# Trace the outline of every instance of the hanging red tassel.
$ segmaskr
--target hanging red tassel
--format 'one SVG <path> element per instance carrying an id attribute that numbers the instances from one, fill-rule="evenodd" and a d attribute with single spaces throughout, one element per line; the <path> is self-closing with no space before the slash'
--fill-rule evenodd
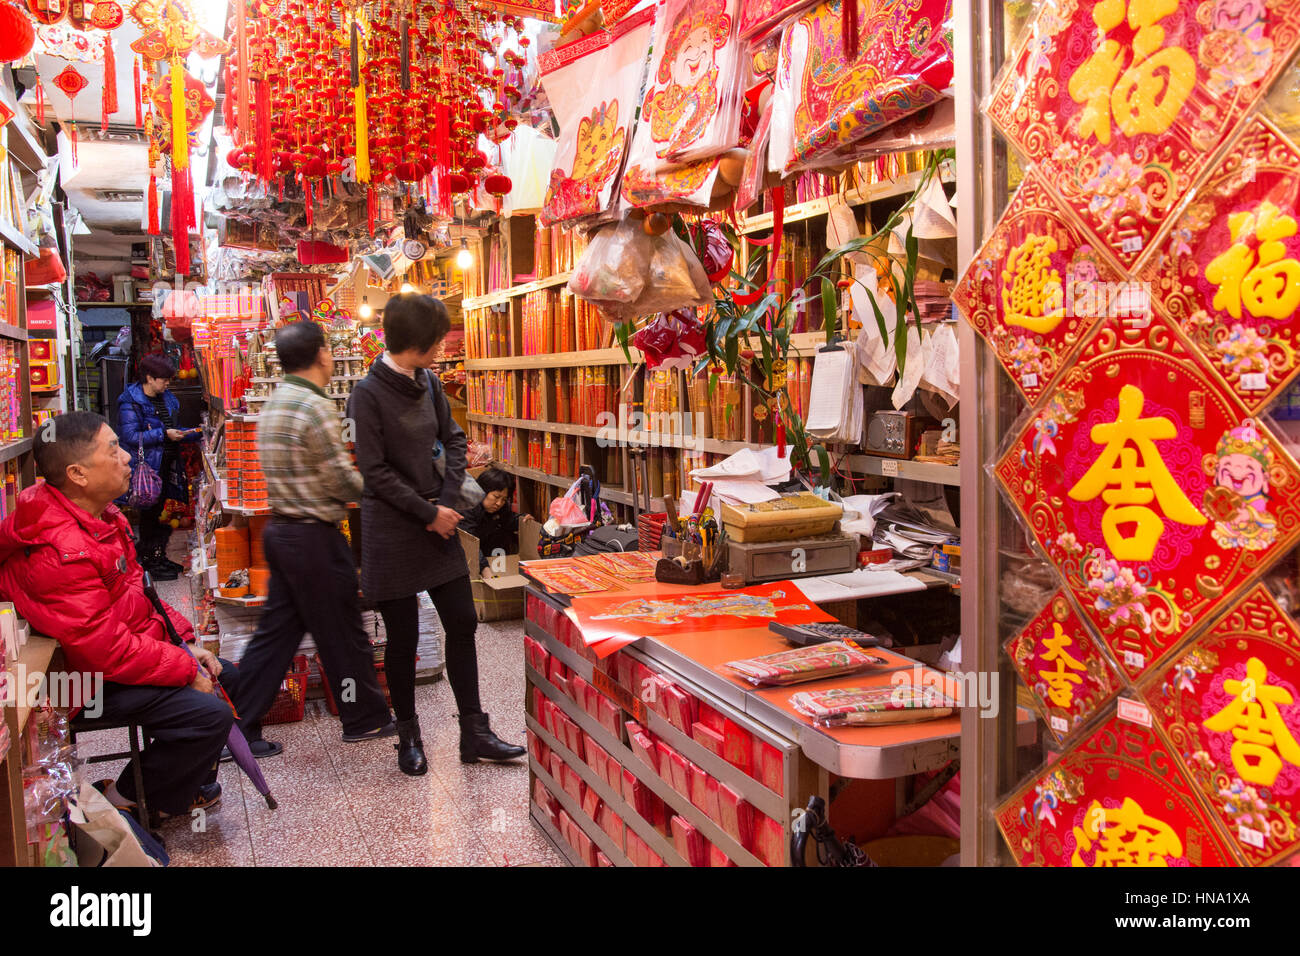
<path id="1" fill-rule="evenodd" d="M 188 194 L 188 169 L 177 167 L 173 161 L 172 171 L 171 226 L 175 250 L 176 276 L 188 275 L 190 270 L 188 237 L 190 221 L 193 217 L 192 206 L 192 198 Z"/>
<path id="2" fill-rule="evenodd" d="M 115 59 L 111 35 L 107 33 L 104 38 L 104 82 L 101 100 L 101 132 L 107 132 L 111 115 L 118 110 L 117 83 Z"/>
<path id="3" fill-rule="evenodd" d="M 38 124 L 44 125 L 45 121 L 45 99 L 43 87 L 38 72 L 36 75 L 36 115 Z"/>
<path id="4" fill-rule="evenodd" d="M 283 203 L 284 199 L 285 177 L 281 175 L 278 179 L 278 201 Z"/>
<path id="5" fill-rule="evenodd" d="M 842 42 L 845 53 L 846 60 L 850 65 L 857 58 L 859 46 L 859 34 L 857 4 L 856 0 L 841 0 L 842 6 Z"/>
<path id="6" fill-rule="evenodd" d="M 136 127 L 143 128 L 143 116 L 140 61 L 137 56 L 133 64 L 134 74 L 135 118 Z"/>
<path id="7" fill-rule="evenodd" d="M 72 160 L 74 167 L 78 164 L 78 151 L 79 139 L 76 124 L 70 120 L 68 125 L 70 133 L 69 137 Z"/>
<path id="8" fill-rule="evenodd" d="M 313 207 L 314 203 L 313 188 L 311 180 L 304 177 L 303 184 L 305 195 L 306 225 L 310 231 L 313 227 Z"/>
<path id="9" fill-rule="evenodd" d="M 239 145 L 248 146 L 251 130 L 249 115 L 249 100 L 248 79 L 251 69 L 245 6 L 243 2 L 236 2 L 234 6 L 236 23 L 235 34 L 236 55 L 239 63 L 239 73 L 237 77 L 231 68 L 226 90 L 227 101 L 231 99 L 232 81 L 235 101 L 233 106 L 238 132 Z M 228 128 L 234 128 L 228 123 Z"/>
<path id="10" fill-rule="evenodd" d="M 274 174 L 272 151 L 270 91 L 268 81 L 264 79 L 256 81 L 257 153 L 257 178 L 268 186 Z M 283 200 L 282 184 L 280 199 Z"/>
<path id="11" fill-rule="evenodd" d="M 437 143 L 438 189 L 440 212 L 448 216 L 452 214 L 449 179 L 450 171 L 450 109 L 447 103 L 443 102 L 438 104 L 437 119 Z"/>
<path id="12" fill-rule="evenodd" d="M 156 177 L 151 171 L 147 197 L 148 215 L 148 235 L 160 235 L 159 220 L 159 204 Z"/>
<path id="13" fill-rule="evenodd" d="M 367 214 L 369 235 L 373 237 L 375 229 L 375 224 L 377 216 L 377 199 L 375 187 L 372 185 L 367 190 Z"/>

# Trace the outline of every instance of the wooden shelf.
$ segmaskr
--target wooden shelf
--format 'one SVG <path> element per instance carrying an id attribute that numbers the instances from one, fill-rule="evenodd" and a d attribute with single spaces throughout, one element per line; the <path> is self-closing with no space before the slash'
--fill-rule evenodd
<path id="1" fill-rule="evenodd" d="M 215 594 L 212 601 L 216 604 L 225 606 L 256 607 L 264 605 L 268 601 L 266 597 L 259 596 L 235 597 L 226 597 L 219 594 Z"/>
<path id="2" fill-rule="evenodd" d="M 480 296 L 463 299 L 461 305 L 462 311 L 482 308 L 506 302 L 513 298 L 558 285 L 566 284 L 573 274 L 570 270 L 552 276 L 527 283 L 496 291 Z"/>
<path id="3" fill-rule="evenodd" d="M 29 437 L 8 443 L 0 446 L 0 463 L 6 462 L 32 450 L 34 439 Z"/>
<path id="4" fill-rule="evenodd" d="M 0 220 L 0 238 L 4 243 L 28 256 L 33 258 L 39 255 L 39 248 L 33 244 L 11 224 Z"/>
<path id="5" fill-rule="evenodd" d="M 75 307 L 80 308 L 113 307 L 119 308 L 136 307 L 153 307 L 153 301 L 134 300 L 136 301 L 82 302 L 77 302 Z"/>
<path id="6" fill-rule="evenodd" d="M 497 462 L 495 467 L 523 478 L 541 482 L 559 488 L 568 489 L 577 478 L 552 475 L 542 471 L 523 466 Z M 633 503 L 633 497 L 631 493 L 616 487 L 607 486 L 602 483 L 601 490 L 601 497 L 610 501 L 629 505 Z"/>
<path id="7" fill-rule="evenodd" d="M 28 341 L 29 335 L 27 331 L 17 326 L 2 322 L 0 322 L 0 337 L 8 338 L 19 341 Z"/>
<path id="8" fill-rule="evenodd" d="M 884 458 L 859 454 L 848 456 L 844 461 L 850 469 L 868 474 L 955 486 L 960 485 L 960 465 L 945 465 Z"/>
<path id="9" fill-rule="evenodd" d="M 842 200 L 852 207 L 880 200 L 909 195 L 914 191 L 922 176 L 921 171 L 905 174 L 897 179 L 881 183 L 872 184 L 847 192 Z M 815 218 L 828 212 L 832 203 L 840 200 L 839 196 L 827 196 L 788 207 L 784 210 L 783 225 Z M 772 229 L 774 222 L 773 213 L 769 212 L 739 220 L 739 234 L 746 235 Z"/>
<path id="10" fill-rule="evenodd" d="M 470 359 L 465 360 L 466 371 L 548 368 L 559 368 L 606 365 L 628 365 L 627 357 L 620 347 L 605 349 L 589 350 L 536 355 Z M 802 357 L 811 357 L 825 342 L 825 334 L 821 332 L 793 333 L 790 338 L 790 353 Z M 630 347 L 631 365 L 637 365 L 643 362 L 645 356 L 638 350 Z"/>
<path id="11" fill-rule="evenodd" d="M 32 634 L 24 646 L 19 649 L 18 666 L 24 669 L 28 679 L 37 674 L 43 675 L 47 673 L 58 645 L 56 640 Z M 21 735 L 30 713 L 26 692 L 27 688 L 17 687 L 17 730 Z M 11 747 L 17 747 L 20 741 L 11 739 Z"/>
<path id="12" fill-rule="evenodd" d="M 61 394 L 63 390 L 62 386 L 59 387 L 46 389 L 31 389 L 31 394 L 41 396 L 56 396 Z"/>

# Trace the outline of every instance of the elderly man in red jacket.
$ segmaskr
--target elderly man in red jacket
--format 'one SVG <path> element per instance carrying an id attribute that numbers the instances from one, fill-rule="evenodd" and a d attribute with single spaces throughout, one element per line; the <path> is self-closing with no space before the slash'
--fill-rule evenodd
<path id="1" fill-rule="evenodd" d="M 230 691 L 238 672 L 195 643 L 193 653 L 170 642 L 165 624 L 145 594 L 129 522 L 111 502 L 129 488 L 131 458 L 102 417 L 80 410 L 62 415 L 40 428 L 33 447 L 37 465 L 46 480 L 20 493 L 16 510 L 0 524 L 0 592 L 39 633 L 58 639 L 70 669 L 91 675 L 93 686 L 104 686 L 93 710 L 101 709 L 104 722 L 139 722 L 152 740 L 141 759 L 146 795 L 151 810 L 173 816 L 215 804 L 221 795 L 215 768 L 235 715 L 197 665 L 195 658 Z M 106 794 L 118 805 L 130 805 L 135 799 L 133 774 L 129 766 Z M 192 624 L 174 609 L 166 609 L 181 638 L 194 642 Z"/>

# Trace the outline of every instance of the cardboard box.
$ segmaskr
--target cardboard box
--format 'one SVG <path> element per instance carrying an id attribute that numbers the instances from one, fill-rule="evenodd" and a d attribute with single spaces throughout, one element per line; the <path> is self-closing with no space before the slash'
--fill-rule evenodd
<path id="1" fill-rule="evenodd" d="M 478 558 L 480 549 L 479 538 L 459 530 L 460 541 L 465 552 L 478 621 L 512 620 L 522 618 L 524 610 L 524 588 L 527 582 L 519 570 L 519 554 L 506 556 L 504 570 L 485 580 L 480 575 Z M 518 535 L 522 554 L 535 554 L 541 531 L 541 525 L 529 516 L 521 516 Z"/>

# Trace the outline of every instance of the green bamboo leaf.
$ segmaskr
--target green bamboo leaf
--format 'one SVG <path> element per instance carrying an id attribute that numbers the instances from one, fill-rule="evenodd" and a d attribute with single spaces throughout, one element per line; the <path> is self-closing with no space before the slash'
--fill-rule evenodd
<path id="1" fill-rule="evenodd" d="M 719 382 L 719 378 L 716 373 L 710 372 L 708 379 L 708 395 L 711 400 L 713 397 Z"/>
<path id="2" fill-rule="evenodd" d="M 751 288 L 757 288 L 761 283 L 758 277 L 764 274 L 768 256 L 768 251 L 766 247 L 758 247 L 750 261 L 746 277 L 751 283 Z"/>
<path id="3" fill-rule="evenodd" d="M 889 341 L 889 335 L 882 312 L 877 302 L 875 294 L 864 286 L 864 289 L 870 302 L 882 341 L 887 345 Z"/>
<path id="4" fill-rule="evenodd" d="M 835 285 L 829 278 L 823 277 L 822 282 L 821 295 L 823 314 L 823 323 L 825 331 L 827 345 L 831 344 L 838 328 L 839 311 Z"/>
<path id="5" fill-rule="evenodd" d="M 819 443 L 814 446 L 812 451 L 816 453 L 819 462 L 820 478 L 819 485 L 830 487 L 831 481 L 831 471 L 829 455 L 823 444 Z"/>
<path id="6" fill-rule="evenodd" d="M 734 270 L 729 273 L 731 279 L 742 284 L 746 288 L 741 291 L 752 291 L 757 287 L 757 283 L 751 281 L 745 276 Z"/>
<path id="7" fill-rule="evenodd" d="M 877 238 L 875 234 L 871 236 L 861 237 L 851 240 L 835 249 L 828 251 L 819 262 L 813 272 L 822 273 L 824 269 L 840 260 L 845 256 L 862 250 L 869 246 Z"/>
<path id="8" fill-rule="evenodd" d="M 734 336 L 727 339 L 725 356 L 726 358 L 726 367 L 729 374 L 735 374 L 737 366 L 739 353 L 739 338 Z"/>

